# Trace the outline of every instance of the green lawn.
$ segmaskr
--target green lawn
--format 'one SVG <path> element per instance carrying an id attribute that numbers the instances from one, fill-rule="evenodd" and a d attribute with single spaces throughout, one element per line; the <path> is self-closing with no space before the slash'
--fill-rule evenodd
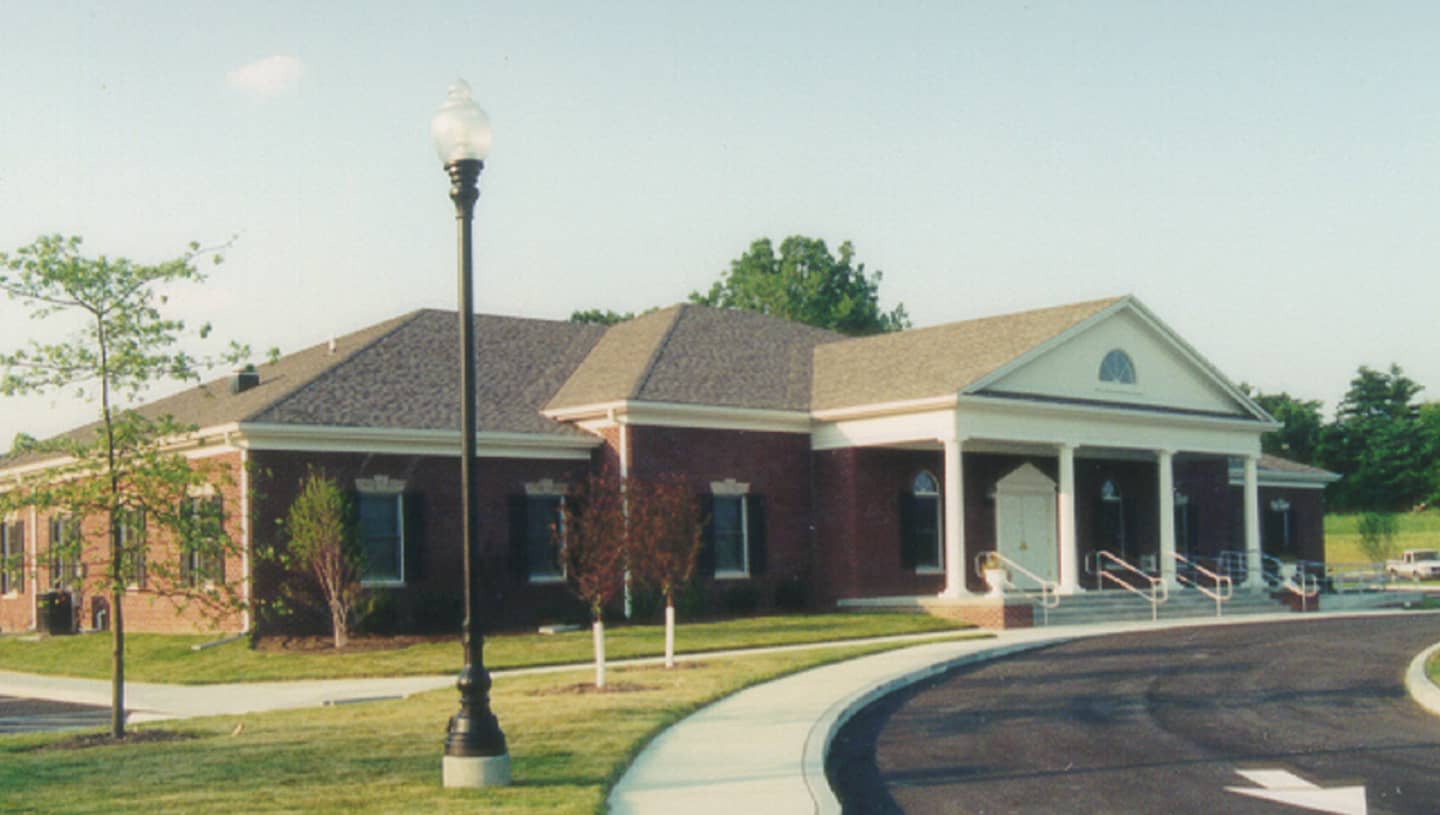
<path id="1" fill-rule="evenodd" d="M 1325 516 L 1324 523 L 1327 563 L 1358 563 L 1369 560 L 1360 552 L 1358 528 L 1360 513 L 1330 513 Z M 1397 553 L 1406 549 L 1433 548 L 1440 549 L 1440 508 L 1416 513 L 1409 512 L 1396 514 L 1399 530 L 1393 542 Z"/>
<path id="2" fill-rule="evenodd" d="M 445 674 L 457 672 L 463 660 L 458 638 L 391 650 L 362 652 L 270 652 L 251 649 L 243 640 L 195 652 L 189 646 L 214 637 L 134 634 L 126 638 L 127 679 L 138 681 L 190 684 L 298 679 Z M 677 649 L 682 654 L 739 648 L 951 630 L 968 626 L 925 614 L 831 614 L 749 618 L 726 621 L 677 625 Z M 30 641 L 15 637 L 0 637 L 0 669 L 95 678 L 110 676 L 110 638 L 106 635 L 83 635 Z M 486 666 L 495 669 L 585 662 L 593 658 L 589 630 L 554 635 L 508 634 L 486 637 Z M 663 655 L 663 626 L 607 626 L 606 653 L 610 659 Z"/>
<path id="3" fill-rule="evenodd" d="M 754 683 L 824 663 L 896 647 L 874 644 L 839 649 L 811 650 L 721 658 L 669 671 L 658 668 L 612 669 L 611 687 L 630 686 L 628 692 L 578 693 L 574 687 L 590 678 L 587 672 L 497 678 L 492 703 L 509 740 L 515 784 L 509 788 L 459 791 L 441 788 L 440 769 L 444 722 L 457 708 L 455 691 L 438 691 L 399 701 L 153 725 L 194 735 L 190 740 L 69 750 L 37 749 L 62 737 L 56 735 L 0 736 L 0 807 L 3 811 L 154 815 L 161 812 L 330 813 L 537 813 L 562 815 L 601 812 L 605 795 L 633 756 L 659 730 L 705 704 Z M 243 733 L 231 735 L 243 721 Z"/>

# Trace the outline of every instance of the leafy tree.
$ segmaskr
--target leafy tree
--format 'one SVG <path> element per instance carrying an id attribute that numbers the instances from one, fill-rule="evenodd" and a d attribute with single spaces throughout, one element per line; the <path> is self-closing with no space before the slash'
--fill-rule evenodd
<path id="1" fill-rule="evenodd" d="M 1322 401 L 1298 399 L 1285 392 L 1275 394 L 1258 393 L 1253 395 L 1254 400 L 1284 426 L 1280 429 L 1266 434 L 1261 439 L 1263 452 L 1310 465 L 1315 464 L 1323 425 Z"/>
<path id="2" fill-rule="evenodd" d="M 76 316 L 83 322 L 79 331 L 61 342 L 30 341 L 24 348 L 0 353 L 0 392 L 7 396 L 75 390 L 82 397 L 99 398 L 97 425 L 44 443 L 24 435 L 17 437 L 14 454 L 58 457 L 56 466 L 16 483 L 3 497 L 7 505 L 51 508 L 104 523 L 78 524 L 83 533 L 99 537 L 94 548 L 76 542 L 77 551 L 99 551 L 107 555 L 94 571 L 109 594 L 112 641 L 112 737 L 124 737 L 124 598 L 128 584 L 138 584 L 146 591 L 236 608 L 240 601 L 225 581 L 194 581 L 182 563 L 213 562 L 234 548 L 220 526 L 195 509 L 193 492 L 224 477 L 203 462 L 191 463 L 162 445 L 192 430 L 167 417 L 152 418 L 116 407 L 117 398 L 136 399 L 150 384 L 163 380 L 195 381 L 204 361 L 176 348 L 185 330 L 185 322 L 161 315 L 164 285 L 205 280 L 196 263 L 201 248 L 195 243 L 181 257 L 149 266 L 121 258 L 82 256 L 80 238 L 50 235 L 11 253 L 0 253 L 0 289 L 37 321 Z M 180 563 L 145 556 L 157 539 L 151 532 L 167 533 L 181 549 Z M 237 362 L 246 350 L 233 345 L 225 361 Z M 209 325 L 200 328 L 201 338 L 209 334 Z"/>
<path id="3" fill-rule="evenodd" d="M 1408 509 L 1428 497 L 1431 489 L 1430 471 L 1435 453 L 1422 430 L 1415 398 L 1423 387 L 1406 376 L 1397 364 L 1384 373 L 1361 365 L 1337 411 L 1336 420 L 1322 432 L 1319 457 L 1323 466 L 1345 476 L 1331 487 L 1330 501 L 1341 509 L 1394 510 Z"/>
<path id="4" fill-rule="evenodd" d="M 665 603 L 665 667 L 674 668 L 675 595 L 693 576 L 702 543 L 702 521 L 695 498 L 686 483 L 678 476 L 663 476 L 647 481 L 631 478 L 626 485 L 629 514 L 629 559 L 633 573 L 640 581 L 659 592 Z"/>
<path id="5" fill-rule="evenodd" d="M 596 665 L 596 688 L 605 688 L 604 611 L 623 589 L 627 530 L 625 499 L 618 479 L 607 465 L 591 474 L 573 495 L 563 502 L 560 525 L 553 530 L 568 586 L 586 604 L 591 616 Z"/>
<path id="6" fill-rule="evenodd" d="M 360 582 L 362 555 L 344 495 L 336 482 L 322 471 L 311 469 L 302 480 L 299 492 L 288 510 L 286 526 L 290 539 L 288 557 L 312 574 L 330 612 L 334 648 L 341 649 L 347 644 L 353 614 L 362 592 Z"/>
<path id="7" fill-rule="evenodd" d="M 700 305 L 751 310 L 857 336 L 902 330 L 911 326 L 903 304 L 886 314 L 879 307 L 878 290 L 883 274 L 867 275 L 864 265 L 854 263 L 854 248 L 848 240 L 840 245 L 838 257 L 831 253 L 822 239 L 794 235 L 782 241 L 778 256 L 769 238 L 758 239 L 705 294 L 691 292 L 690 301 Z"/>
<path id="8" fill-rule="evenodd" d="M 632 312 L 619 313 L 608 309 L 589 309 L 573 311 L 569 318 L 570 322 L 596 324 L 608 326 L 633 319 L 636 315 Z"/>

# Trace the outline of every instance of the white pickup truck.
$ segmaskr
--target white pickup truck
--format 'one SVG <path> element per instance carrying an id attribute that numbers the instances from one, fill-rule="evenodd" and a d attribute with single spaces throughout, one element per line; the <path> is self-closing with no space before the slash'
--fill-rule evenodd
<path id="1" fill-rule="evenodd" d="M 1440 552 L 1432 549 L 1418 549 L 1404 551 L 1400 559 L 1388 560 L 1386 564 L 1386 570 L 1389 575 L 1396 578 L 1405 577 L 1416 580 L 1440 578 Z"/>

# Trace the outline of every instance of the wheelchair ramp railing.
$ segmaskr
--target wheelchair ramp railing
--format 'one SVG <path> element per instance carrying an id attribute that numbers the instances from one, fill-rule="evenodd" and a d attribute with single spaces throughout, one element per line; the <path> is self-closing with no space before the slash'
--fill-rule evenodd
<path id="1" fill-rule="evenodd" d="M 1085 560 L 1087 572 L 1096 576 L 1096 589 L 1103 589 L 1107 580 L 1115 586 L 1133 594 L 1150 604 L 1152 611 L 1152 621 L 1158 620 L 1158 608 L 1168 600 L 1168 587 L 1163 579 L 1149 574 L 1106 550 L 1097 550 L 1089 553 Z"/>
<path id="2" fill-rule="evenodd" d="M 1189 586 L 1215 601 L 1217 618 L 1223 616 L 1223 604 L 1232 598 L 1234 593 L 1234 583 L 1230 576 L 1220 574 L 1205 567 L 1185 556 L 1178 553 L 1172 553 L 1177 564 L 1185 568 L 1176 570 L 1176 582 Z M 1213 588 L 1202 585 L 1199 578 L 1206 578 L 1212 582 Z"/>
<path id="3" fill-rule="evenodd" d="M 1048 613 L 1050 609 L 1058 608 L 1060 601 L 1059 584 L 1036 573 L 996 551 L 978 553 L 973 563 L 977 575 L 983 578 L 993 563 L 1003 567 L 1006 572 L 1004 588 L 1008 591 L 1013 589 L 1019 595 L 1038 600 L 1042 613 L 1042 622 L 1048 626 Z M 1035 589 L 1022 588 L 1014 582 L 1014 577 L 1017 573 L 1036 585 Z"/>

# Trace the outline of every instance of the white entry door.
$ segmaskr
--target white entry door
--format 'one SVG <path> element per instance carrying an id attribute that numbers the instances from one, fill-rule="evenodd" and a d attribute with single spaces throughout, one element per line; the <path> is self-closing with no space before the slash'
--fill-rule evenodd
<path id="1" fill-rule="evenodd" d="M 1056 483 L 1038 469 L 1027 463 L 1008 474 L 996 484 L 996 532 L 997 548 L 1000 554 L 1046 580 L 1056 581 L 1058 573 L 1058 548 L 1056 530 Z M 1021 575 L 1011 574 L 1011 581 L 1024 590 L 1038 588 L 1033 581 Z"/>

